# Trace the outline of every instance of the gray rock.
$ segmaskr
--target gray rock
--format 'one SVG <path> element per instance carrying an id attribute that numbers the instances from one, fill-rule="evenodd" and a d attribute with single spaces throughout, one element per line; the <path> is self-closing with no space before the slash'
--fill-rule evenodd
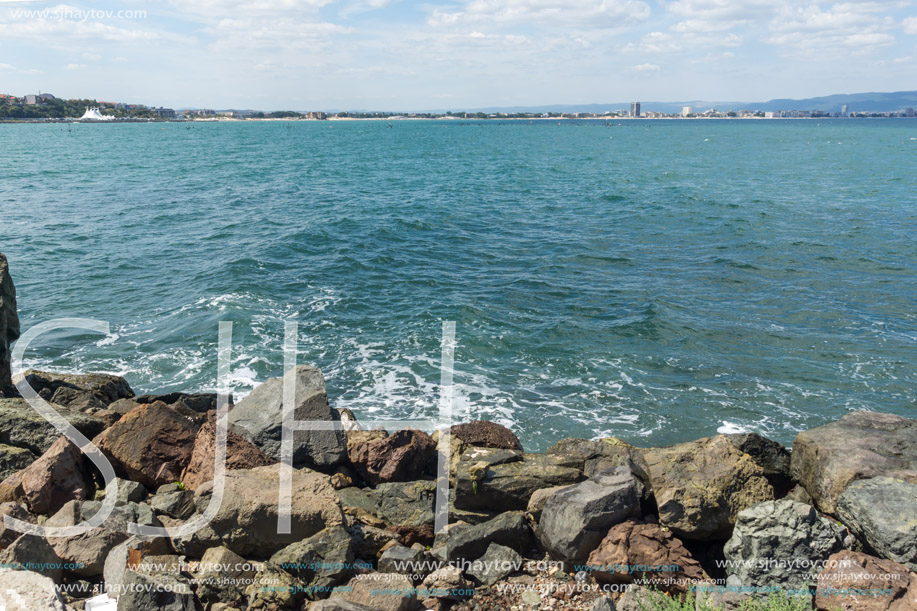
<path id="1" fill-rule="evenodd" d="M 378 571 L 384 573 L 396 573 L 411 576 L 409 575 L 420 574 L 422 566 L 429 572 L 428 566 L 425 566 L 426 556 L 423 551 L 403 546 L 404 545 L 396 545 L 385 550 L 380 558 L 378 562 Z"/>
<path id="2" fill-rule="evenodd" d="M 0 253 L 0 397 L 11 395 L 14 391 L 11 380 L 10 353 L 11 345 L 20 337 L 20 322 L 18 318 L 15 287 L 9 271 L 8 262 L 4 254 Z"/>
<path id="3" fill-rule="evenodd" d="M 56 583 L 61 583 L 62 571 L 60 567 L 61 560 L 45 538 L 24 534 L 0 552 L 0 565 L 7 568 L 20 567 L 44 567 L 40 570 L 35 570 L 40 574 L 51 579 Z"/>
<path id="4" fill-rule="evenodd" d="M 820 566 L 830 555 L 843 548 L 843 534 L 838 526 L 817 513 L 813 507 L 791 501 L 781 500 L 762 502 L 739 513 L 733 535 L 724 548 L 730 585 L 749 587 L 763 587 L 778 584 L 785 588 L 805 588 L 815 584 Z"/>
<path id="5" fill-rule="evenodd" d="M 332 588 L 344 582 L 354 574 L 354 559 L 353 546 L 348 531 L 340 525 L 330 527 L 312 536 L 283 548 L 272 556 L 270 561 L 305 584 L 312 590 L 306 594 L 310 599 L 325 598 L 331 593 Z"/>
<path id="6" fill-rule="evenodd" d="M 257 446 L 268 456 L 276 460 L 281 458 L 281 449 L 283 413 L 283 378 L 273 378 L 256 388 L 243 400 L 230 411 L 229 420 L 231 429 Z M 337 465 L 346 458 L 346 440 L 341 430 L 321 430 L 317 431 L 296 431 L 293 435 L 293 466 L 310 466 L 327 467 Z M 302 365 L 295 368 L 296 404 L 294 408 L 294 419 L 301 421 L 338 421 L 338 415 L 328 404 L 324 378 L 320 370 L 314 367 Z"/>
<path id="7" fill-rule="evenodd" d="M 612 599 L 608 597 L 601 597 L 596 599 L 590 609 L 590 611 L 616 611 L 614 603 Z"/>
<path id="8" fill-rule="evenodd" d="M 158 488 L 156 494 L 150 498 L 149 503 L 152 509 L 158 514 L 164 514 L 170 517 L 184 520 L 191 516 L 195 511 L 194 492 L 183 488 L 180 484 L 176 483 L 164 485 Z"/>
<path id="9" fill-rule="evenodd" d="M 536 490 L 575 483 L 584 480 L 582 470 L 571 466 L 565 457 L 551 454 L 524 454 L 511 450 L 493 450 L 471 447 L 464 452 L 456 469 L 455 506 L 460 509 L 475 510 L 488 510 L 496 508 L 503 510 L 525 510 L 532 495 Z"/>
<path id="10" fill-rule="evenodd" d="M 194 595 L 189 582 L 180 576 L 171 573 L 147 574 L 128 569 L 124 575 L 123 582 L 124 589 L 118 597 L 117 607 L 118 611 L 195 611 L 195 604 Z"/>
<path id="11" fill-rule="evenodd" d="M 108 374 L 85 374 L 55 373 L 29 370 L 21 374 L 33 389 L 46 401 L 51 401 L 55 394 L 63 388 L 70 392 L 62 392 L 58 397 L 73 403 L 76 412 L 81 405 L 97 409 L 99 405 L 106 406 L 120 399 L 131 398 L 134 394 L 126 380 L 122 377 Z"/>
<path id="12" fill-rule="evenodd" d="M 636 480 L 628 468 L 620 467 L 594 480 L 588 480 L 557 492 L 549 498 L 543 510 L 537 533 L 540 542 L 552 557 L 565 562 L 582 563 L 599 544 L 612 526 L 632 517 L 638 517 L 640 508 Z"/>
<path id="13" fill-rule="evenodd" d="M 493 519 L 478 525 L 455 525 L 444 534 L 437 535 L 435 548 L 445 544 L 448 549 L 448 559 L 453 560 L 461 559 L 474 560 L 483 555 L 492 542 L 509 547 L 524 555 L 534 543 L 531 531 L 523 513 L 514 511 L 501 514 Z"/>
<path id="14" fill-rule="evenodd" d="M 61 435 L 54 427 L 41 416 L 23 399 L 0 399 L 0 443 L 27 449 L 37 456 L 45 453 Z M 106 427 L 103 421 L 88 415 L 59 406 L 53 406 L 67 421 L 88 438 L 93 438 Z"/>
<path id="15" fill-rule="evenodd" d="M 127 503 L 139 503 L 147 498 L 148 492 L 142 484 L 121 478 L 116 478 L 118 490 L 117 495 L 116 505 L 123 505 Z"/>
<path id="16" fill-rule="evenodd" d="M 412 482 L 396 482 L 379 484 L 372 493 L 376 503 L 376 514 L 388 523 L 399 526 L 415 527 L 434 523 L 434 506 L 436 494 L 436 483 L 432 481 L 416 481 Z"/>
<path id="17" fill-rule="evenodd" d="M 663 595 L 644 586 L 631 586 L 618 600 L 616 606 L 616 611 L 646 611 L 665 607 L 659 605 L 664 604 Z"/>
<path id="18" fill-rule="evenodd" d="M 64 602 L 57 590 L 55 583 L 49 578 L 34 572 L 4 568 L 0 568 L 0 603 L 12 610 L 21 611 L 66 611 Z"/>
<path id="19" fill-rule="evenodd" d="M 138 404 L 149 404 L 159 401 L 171 406 L 174 406 L 180 403 L 187 409 L 194 412 L 205 414 L 209 411 L 217 409 L 217 399 L 218 397 L 216 393 L 203 393 L 191 394 L 176 392 L 162 395 L 143 395 L 132 399 Z M 232 398 L 230 397 L 230 404 L 232 404 Z"/>
<path id="20" fill-rule="evenodd" d="M 8 477 L 30 466 L 37 457 L 28 449 L 2 444 L 0 444 L 0 481 L 4 480 Z"/>
<path id="21" fill-rule="evenodd" d="M 383 547 L 393 541 L 400 544 L 401 538 L 397 534 L 390 531 L 357 522 L 348 528 L 356 557 L 374 561 Z"/>
<path id="22" fill-rule="evenodd" d="M 161 525 L 148 506 L 131 503 L 115 508 L 103 525 L 77 536 L 49 538 L 49 542 L 63 562 L 73 563 L 82 567 L 73 569 L 72 573 L 81 577 L 95 577 L 103 574 L 104 562 L 110 551 L 117 545 L 130 537 L 127 528 L 127 523 L 132 522 L 153 526 Z M 102 503 L 95 501 L 70 501 L 46 522 L 46 526 L 60 527 L 73 526 L 82 522 L 95 515 Z"/>
<path id="23" fill-rule="evenodd" d="M 181 536 L 174 536 L 169 539 L 171 547 L 178 553 L 194 558 L 201 557 L 208 549 L 222 545 L 222 539 L 209 524 L 189 535 Z M 178 528 L 188 520 L 180 520 L 163 515 L 158 517 L 164 526 Z"/>
<path id="24" fill-rule="evenodd" d="M 472 568 L 466 572 L 483 585 L 489 586 L 521 569 L 523 561 L 522 557 L 513 549 L 495 543 L 491 543 L 484 555 L 472 563 Z"/>
<path id="25" fill-rule="evenodd" d="M 844 524 L 881 557 L 903 564 L 913 571 L 917 571 L 917 485 L 900 480 L 886 477 L 878 477 L 853 482 L 838 498 L 837 512 Z"/>
<path id="26" fill-rule="evenodd" d="M 838 498 L 852 481 L 882 476 L 891 477 L 917 483 L 917 420 L 903 418 L 899 416 L 874 412 L 855 412 L 846 415 L 837 422 L 799 433 L 794 441 L 791 463 L 791 474 L 810 494 L 821 511 L 834 515 Z"/>

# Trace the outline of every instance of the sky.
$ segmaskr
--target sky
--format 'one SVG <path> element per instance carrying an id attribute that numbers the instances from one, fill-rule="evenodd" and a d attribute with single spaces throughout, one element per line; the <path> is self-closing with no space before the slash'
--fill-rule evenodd
<path id="1" fill-rule="evenodd" d="M 917 89 L 917 1 L 653 0 L 235 0 L 83 1 L 71 4 L 26 0 L 0 0 L 0 92 L 20 96 L 41 91 L 68 98 L 83 98 L 171 107 L 286 109 L 299 110 L 439 110 L 528 105 L 605 103 L 630 101 L 764 101 L 775 98 L 802 98 L 842 93 Z"/>

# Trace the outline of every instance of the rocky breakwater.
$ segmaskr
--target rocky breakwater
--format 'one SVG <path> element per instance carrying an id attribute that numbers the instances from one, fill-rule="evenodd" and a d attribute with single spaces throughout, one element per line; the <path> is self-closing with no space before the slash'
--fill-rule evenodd
<path id="1" fill-rule="evenodd" d="M 763 591 L 793 593 L 795 609 L 904 611 L 917 606 L 917 421 L 880 413 L 858 412 L 798 435 L 792 450 L 756 434 L 720 435 L 666 447 L 640 448 L 617 438 L 562 440 L 543 453 L 527 452 L 512 431 L 492 422 L 467 422 L 451 427 L 447 448 L 444 432 L 364 430 L 355 414 L 330 407 L 321 371 L 305 365 L 287 373 L 296 390 L 295 419 L 330 423 L 319 431 L 296 431 L 291 441 L 292 468 L 281 467 L 283 380 L 267 381 L 229 411 L 224 479 L 215 478 L 215 441 L 221 434 L 214 395 L 177 393 L 137 396 L 123 378 L 100 374 L 70 375 L 28 371 L 22 377 L 107 457 L 118 479 L 108 484 L 84 454 L 19 398 L 0 399 L 0 515 L 40 527 L 72 527 L 113 504 L 109 518 L 96 528 L 69 536 L 25 534 L 0 521 L 0 596 L 14 592 L 33 609 L 93 609 L 102 595 L 119 610 L 263 609 L 362 610 L 620 610 L 652 608 L 652 597 L 665 596 L 667 608 L 754 609 Z M 441 456 L 449 457 L 448 526 L 435 533 L 438 464 Z M 289 521 L 279 528 L 284 511 L 278 497 L 282 488 L 289 492 Z M 164 537 L 143 533 L 138 526 L 169 529 Z M 190 522 L 201 526 L 190 533 L 179 529 Z"/>

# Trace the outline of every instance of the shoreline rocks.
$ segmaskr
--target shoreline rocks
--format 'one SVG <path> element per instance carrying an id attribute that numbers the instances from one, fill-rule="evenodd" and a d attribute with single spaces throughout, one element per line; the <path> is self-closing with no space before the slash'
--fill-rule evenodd
<path id="1" fill-rule="evenodd" d="M 9 269 L 7 258 L 0 252 L 0 397 L 10 397 L 16 394 L 12 383 L 11 372 L 11 345 L 20 337 L 20 322 L 18 316 L 15 287 Z"/>

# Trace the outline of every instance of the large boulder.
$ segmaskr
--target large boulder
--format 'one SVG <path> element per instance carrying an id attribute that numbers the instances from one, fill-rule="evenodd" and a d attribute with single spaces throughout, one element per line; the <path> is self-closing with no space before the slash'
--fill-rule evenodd
<path id="1" fill-rule="evenodd" d="M 636 480 L 627 467 L 619 467 L 592 480 L 585 481 L 555 493 L 548 500 L 542 512 L 537 532 L 539 540 L 545 549 L 554 559 L 573 564 L 583 563 L 606 535 L 611 527 L 639 514 L 639 503 Z"/>
<path id="2" fill-rule="evenodd" d="M 62 434 L 48 422 L 23 399 L 0 399 L 0 443 L 30 450 L 35 456 L 43 455 Z M 95 417 L 52 404 L 53 408 L 81 433 L 91 439 L 103 431 L 106 425 L 103 421 Z"/>
<path id="3" fill-rule="evenodd" d="M 153 403 L 136 408 L 124 416 L 116 423 L 94 439 L 94 443 L 111 461 L 118 475 L 138 482 L 149 488 L 157 488 L 161 485 L 178 481 L 190 460 L 193 449 L 197 428 L 193 422 L 162 403 Z"/>
<path id="4" fill-rule="evenodd" d="M 628 521 L 612 527 L 600 544 L 589 556 L 586 570 L 592 573 L 598 581 L 608 583 L 633 583 L 639 580 L 647 580 L 658 588 L 674 594 L 687 594 L 692 586 L 709 579 L 701 565 L 671 532 L 663 529 L 657 524 L 650 524 Z"/>
<path id="5" fill-rule="evenodd" d="M 227 548 L 221 546 L 208 549 L 203 555 L 194 574 L 197 585 L 196 595 L 203 603 L 212 605 L 216 603 L 234 603 L 244 598 L 244 592 L 246 588 L 253 580 L 259 568 L 259 563 L 248 562 Z"/>
<path id="6" fill-rule="evenodd" d="M 127 399 L 134 396 L 132 389 L 123 377 L 107 374 L 83 374 L 57 373 L 28 370 L 21 374 L 37 394 L 47 401 L 64 405 L 78 411 L 95 411 L 121 399 Z"/>
<path id="7" fill-rule="evenodd" d="M 450 428 L 450 434 L 468 445 L 481 447 L 505 449 L 522 451 L 523 447 L 517 436 L 510 429 L 493 422 L 481 420 L 455 425 Z"/>
<path id="8" fill-rule="evenodd" d="M 882 557 L 905 565 L 913 571 L 917 571 L 917 484 L 887 477 L 878 477 L 852 482 L 840 496 L 837 503 L 837 513 L 845 525 L 872 550 Z"/>
<path id="9" fill-rule="evenodd" d="M 333 588 L 350 578 L 354 572 L 354 558 L 353 545 L 349 534 L 343 526 L 337 525 L 328 528 L 312 536 L 285 547 L 274 554 L 269 560 L 305 584 L 307 588 L 307 597 L 314 599 L 328 597 Z"/>
<path id="10" fill-rule="evenodd" d="M 837 499 L 850 483 L 856 480 L 884 476 L 896 478 L 917 483 L 917 421 L 890 414 L 871 412 L 855 412 L 846 415 L 838 421 L 800 433 L 795 437 L 791 462 L 791 476 L 803 485 L 821 511 L 835 515 Z"/>
<path id="11" fill-rule="evenodd" d="M 223 545 L 240 555 L 266 558 L 288 545 L 314 535 L 328 527 L 342 525 L 343 519 L 340 504 L 327 476 L 305 469 L 293 469 L 291 492 L 291 533 L 278 533 L 278 500 L 280 464 L 251 469 L 226 472 L 222 503 L 210 526 L 222 540 Z M 202 511 L 207 505 L 213 492 L 213 481 L 200 486 L 196 494 L 196 505 Z"/>
<path id="12" fill-rule="evenodd" d="M 12 543 L 0 552 L 0 567 L 26 567 L 52 579 L 56 583 L 60 583 L 62 575 L 61 560 L 46 539 L 35 535 L 23 534 Z"/>
<path id="13" fill-rule="evenodd" d="M 815 605 L 819 611 L 911 611 L 917 608 L 917 574 L 900 564 L 853 551 L 842 551 L 829 558 L 823 571 L 818 575 Z M 877 595 L 878 590 L 884 593 Z"/>
<path id="14" fill-rule="evenodd" d="M 406 429 L 398 431 L 387 437 L 366 442 L 355 444 L 349 454 L 350 461 L 360 476 L 367 482 L 373 485 L 389 482 L 399 482 L 416 480 L 425 473 L 434 456 L 436 448 L 433 439 L 423 431 Z"/>
<path id="15" fill-rule="evenodd" d="M 669 447 L 647 449 L 644 454 L 648 466 L 651 484 L 657 504 L 660 523 L 669 528 L 682 540 L 724 540 L 729 538 L 739 512 L 760 502 L 774 500 L 774 491 L 767 478 L 765 472 L 749 455 L 738 449 L 726 436 L 720 435 Z"/>
<path id="16" fill-rule="evenodd" d="M 755 588 L 779 584 L 785 588 L 807 588 L 814 584 L 818 569 L 830 555 L 843 549 L 843 532 L 837 525 L 818 514 L 812 506 L 785 500 L 763 502 L 740 512 L 733 534 L 724 547 L 729 586 Z"/>
<path id="17" fill-rule="evenodd" d="M 19 611 L 65 611 L 66 608 L 53 580 L 36 572 L 5 568 L 0 568 L 0 608 L 4 608 Z"/>
<path id="18" fill-rule="evenodd" d="M 297 611 L 302 609 L 302 602 L 306 594 L 304 590 L 294 577 L 277 566 L 271 563 L 264 563 L 252 582 L 244 589 L 248 600 L 246 609 L 261 609 L 276 611 L 288 609 Z"/>
<path id="19" fill-rule="evenodd" d="M 67 537 L 49 537 L 48 541 L 64 563 L 73 563 L 70 572 L 81 577 L 96 577 L 103 574 L 105 559 L 113 548 L 129 538 L 128 523 L 137 523 L 150 526 L 161 526 L 159 520 L 154 517 L 148 506 L 129 503 L 124 505 L 115 507 L 108 519 L 100 526 L 79 535 Z M 101 507 L 101 502 L 93 501 L 71 501 L 66 504 L 44 524 L 48 527 L 70 527 L 80 524 L 95 515 Z"/>
<path id="20" fill-rule="evenodd" d="M 522 569 L 523 559 L 516 551 L 511 548 L 492 543 L 482 557 L 472 563 L 467 573 L 478 582 L 486 586 L 491 586 L 502 579 Z"/>
<path id="21" fill-rule="evenodd" d="M 436 495 L 436 485 L 434 481 L 421 480 L 412 482 L 395 482 L 378 485 L 371 493 L 375 501 L 375 513 L 389 525 L 408 527 L 418 527 L 434 522 L 434 506 Z"/>
<path id="22" fill-rule="evenodd" d="M 176 392 L 160 395 L 143 395 L 138 397 L 134 397 L 133 400 L 136 404 L 148 404 L 157 402 L 161 402 L 171 406 L 182 406 L 186 409 L 203 414 L 216 410 L 218 406 L 218 395 L 215 393 L 198 393 L 192 394 Z M 230 394 L 229 403 L 232 404 L 232 398 Z"/>
<path id="23" fill-rule="evenodd" d="M 231 429 L 257 446 L 270 458 L 280 461 L 283 423 L 283 378 L 272 378 L 255 389 L 230 411 L 229 420 Z M 293 411 L 295 421 L 339 421 L 339 415 L 329 406 L 325 389 L 325 381 L 320 369 L 302 364 L 287 374 L 295 377 L 295 403 Z M 346 457 L 345 438 L 341 430 L 307 430 L 293 432 L 293 466 L 328 467 L 341 463 Z"/>
<path id="24" fill-rule="evenodd" d="M 775 491 L 775 498 L 782 498 L 792 489 L 794 484 L 790 474 L 791 455 L 788 449 L 781 444 L 755 433 L 742 433 L 740 434 L 727 434 L 726 438 L 739 450 L 746 454 L 763 470 L 765 476 Z"/>
<path id="25" fill-rule="evenodd" d="M 584 477 L 581 469 L 570 465 L 566 457 L 549 454 L 523 454 L 519 452 L 471 447 L 463 453 L 455 472 L 455 508 L 470 510 L 525 510 L 533 493 L 540 489 L 572 484 L 582 481 Z"/>
<path id="26" fill-rule="evenodd" d="M 25 503 L 33 514 L 54 515 L 67 501 L 92 499 L 95 489 L 91 475 L 86 468 L 81 451 L 66 437 L 62 436 L 39 458 L 28 467 L 4 480 L 0 485 L 0 499 L 20 501 Z"/>
<path id="27" fill-rule="evenodd" d="M 190 584 L 187 580 L 173 573 L 146 573 L 128 569 L 125 574 L 123 581 L 124 590 L 117 599 L 117 611 L 196 611 L 194 594 Z"/>
<path id="28" fill-rule="evenodd" d="M 210 412 L 207 420 L 197 433 L 189 462 L 182 475 L 181 480 L 185 487 L 191 490 L 197 490 L 202 484 L 213 480 L 216 436 L 215 412 Z M 225 469 L 230 470 L 236 470 L 247 469 L 270 465 L 276 462 L 267 456 L 256 446 L 240 435 L 232 431 L 227 431 L 227 438 Z"/>
<path id="29" fill-rule="evenodd" d="M 0 397 L 11 396 L 14 392 L 11 377 L 11 345 L 20 337 L 20 322 L 18 318 L 15 287 L 9 272 L 8 262 L 4 254 L 0 253 Z"/>
<path id="30" fill-rule="evenodd" d="M 448 560 L 474 560 L 484 555 L 489 546 L 494 543 L 511 548 L 524 556 L 534 544 L 531 530 L 523 512 L 514 512 L 501 513 L 491 520 L 475 525 L 454 525 L 447 532 L 436 536 L 436 547 L 445 546 Z"/>

